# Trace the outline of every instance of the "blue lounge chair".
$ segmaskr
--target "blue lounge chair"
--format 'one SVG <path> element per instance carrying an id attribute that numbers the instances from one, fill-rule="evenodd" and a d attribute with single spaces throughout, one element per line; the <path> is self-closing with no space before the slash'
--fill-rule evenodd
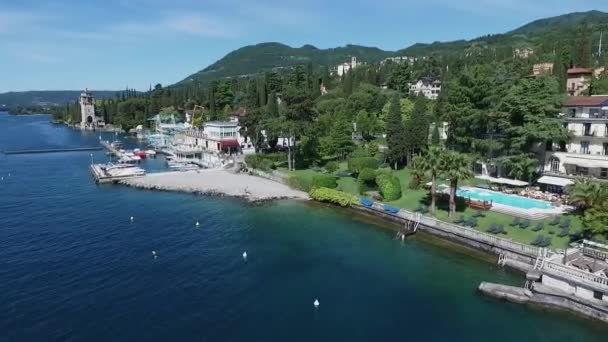
<path id="1" fill-rule="evenodd" d="M 471 227 L 476 227 L 478 224 L 477 219 L 473 218 L 470 218 L 466 223 L 465 225 Z"/>
<path id="2" fill-rule="evenodd" d="M 544 229 L 544 223 L 545 222 L 541 221 L 539 222 L 538 222 L 532 230 L 533 231 L 537 232 L 540 231 Z"/>
<path id="3" fill-rule="evenodd" d="M 520 228 L 525 229 L 527 229 L 528 228 L 530 224 L 530 220 L 529 219 L 525 219 L 525 220 L 520 221 Z"/>
<path id="4" fill-rule="evenodd" d="M 464 215 L 460 215 L 460 217 L 455 221 L 454 222 L 454 223 L 459 224 L 464 224 L 466 221 L 466 219 Z"/>
<path id="5" fill-rule="evenodd" d="M 519 217 L 515 217 L 511 223 L 511 226 L 516 226 L 520 225 L 520 219 Z"/>
<path id="6" fill-rule="evenodd" d="M 498 233 L 503 234 L 507 234 L 507 231 L 505 230 L 503 225 L 501 224 L 497 226 L 499 228 L 497 229 Z"/>
<path id="7" fill-rule="evenodd" d="M 374 202 L 370 200 L 362 198 L 361 197 L 360 202 L 361 204 L 366 207 L 372 207 Z"/>
<path id="8" fill-rule="evenodd" d="M 393 214 L 397 214 L 399 211 L 399 209 L 397 208 L 386 205 L 384 205 L 384 210 Z"/>

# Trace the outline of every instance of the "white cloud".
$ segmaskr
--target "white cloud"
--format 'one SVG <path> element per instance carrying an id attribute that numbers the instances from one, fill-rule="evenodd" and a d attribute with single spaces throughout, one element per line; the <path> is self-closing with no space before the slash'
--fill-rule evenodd
<path id="1" fill-rule="evenodd" d="M 23 11 L 13 11 L 0 8 L 0 34 L 17 34 L 29 30 L 30 26 L 34 25 L 43 20 L 45 18 L 34 13 Z"/>
<path id="2" fill-rule="evenodd" d="M 173 34 L 181 34 L 195 36 L 214 38 L 228 38 L 235 37 L 238 33 L 238 29 L 231 25 L 214 17 L 205 14 L 197 13 L 172 13 L 164 15 L 156 20 L 135 21 L 131 21 L 119 23 L 111 27 L 111 31 L 117 34 L 136 36 L 160 35 Z"/>

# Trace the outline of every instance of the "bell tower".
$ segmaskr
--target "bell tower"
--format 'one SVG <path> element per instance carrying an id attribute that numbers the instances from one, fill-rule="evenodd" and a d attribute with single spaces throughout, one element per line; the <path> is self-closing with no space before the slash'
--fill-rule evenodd
<path id="1" fill-rule="evenodd" d="M 95 115 L 95 99 L 92 93 L 85 89 L 80 96 L 81 118 L 81 129 L 91 130 L 95 130 L 99 126 L 103 126 L 103 120 L 98 119 Z"/>

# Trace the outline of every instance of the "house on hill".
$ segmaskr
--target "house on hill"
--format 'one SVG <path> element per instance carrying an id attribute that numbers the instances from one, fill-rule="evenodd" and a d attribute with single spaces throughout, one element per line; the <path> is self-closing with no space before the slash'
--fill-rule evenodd
<path id="1" fill-rule="evenodd" d="M 585 68 L 575 67 L 567 70 L 567 93 L 571 96 L 582 96 L 589 86 L 589 82 L 594 78 L 598 78 L 601 74 L 605 72 L 605 68 L 602 67 L 594 69 L 590 68 Z"/>
<path id="2" fill-rule="evenodd" d="M 572 179 L 578 176 L 587 176 L 602 180 L 608 180 L 608 96 L 579 96 L 568 98 L 564 103 L 562 109 L 565 124 L 572 134 L 572 139 L 568 144 L 554 144 L 547 153 L 544 168 L 544 175 L 537 182 L 553 186 L 562 187 L 572 183 Z"/>
<path id="3" fill-rule="evenodd" d="M 335 67 L 335 72 L 338 76 L 342 76 L 351 70 L 362 64 L 362 63 L 357 62 L 357 59 L 355 56 L 351 57 L 351 61 L 340 64 L 339 65 Z"/>
<path id="4" fill-rule="evenodd" d="M 417 95 L 421 94 L 430 99 L 435 100 L 439 95 L 441 91 L 441 82 L 439 79 L 432 77 L 426 77 L 419 79 L 416 83 L 410 84 L 410 93 Z"/>

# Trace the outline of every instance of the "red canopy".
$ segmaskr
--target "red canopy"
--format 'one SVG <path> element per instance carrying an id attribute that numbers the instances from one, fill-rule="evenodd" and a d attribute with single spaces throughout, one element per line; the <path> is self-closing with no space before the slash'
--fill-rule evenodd
<path id="1" fill-rule="evenodd" d="M 237 140 L 226 140 L 221 142 L 222 149 L 226 149 L 231 148 L 236 149 L 240 148 L 240 145 Z"/>

